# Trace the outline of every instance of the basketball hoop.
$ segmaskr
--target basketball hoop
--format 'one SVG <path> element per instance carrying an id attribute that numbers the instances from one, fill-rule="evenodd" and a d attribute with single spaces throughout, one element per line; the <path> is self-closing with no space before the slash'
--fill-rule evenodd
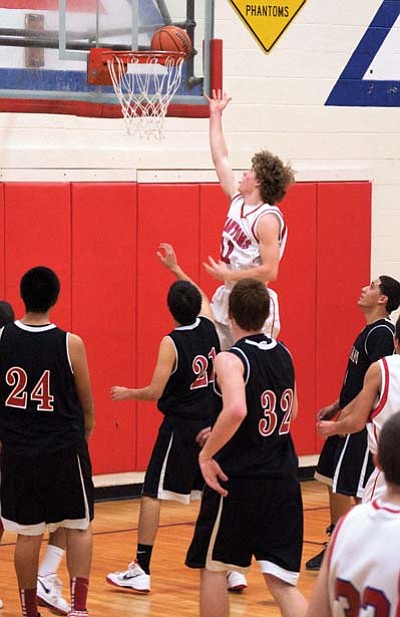
<path id="1" fill-rule="evenodd" d="M 120 52 L 96 49 L 90 62 L 93 76 L 93 83 L 106 83 L 108 76 L 120 104 L 128 135 L 137 134 L 140 138 L 153 136 L 160 140 L 163 136 L 164 120 L 170 102 L 180 85 L 182 77 L 182 68 L 186 56 L 183 52 L 161 51 L 145 51 Z M 99 67 L 99 61 L 108 68 L 109 75 L 105 76 L 103 68 Z"/>

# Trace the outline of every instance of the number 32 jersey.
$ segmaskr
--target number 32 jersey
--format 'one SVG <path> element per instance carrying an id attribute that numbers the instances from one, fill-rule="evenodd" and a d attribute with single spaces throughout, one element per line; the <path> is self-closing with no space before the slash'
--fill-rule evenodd
<path id="1" fill-rule="evenodd" d="M 358 505 L 342 518 L 336 528 L 330 543 L 328 558 L 328 580 L 329 598 L 332 617 L 399 617 L 400 613 L 399 597 L 400 569 L 400 506 L 378 499 L 367 504 Z"/>
<path id="2" fill-rule="evenodd" d="M 243 363 L 243 376 L 245 384 L 247 415 L 234 435 L 216 455 L 216 459 L 228 477 L 249 477 L 282 478 L 296 473 L 298 463 L 290 433 L 291 417 L 294 399 L 295 379 L 293 363 L 290 353 L 282 343 L 271 339 L 262 334 L 256 334 L 241 339 L 227 352 L 234 354 Z"/>
<path id="3" fill-rule="evenodd" d="M 61 450 L 79 443 L 84 437 L 84 417 L 75 386 L 74 378 L 68 354 L 68 333 L 51 324 L 43 326 L 29 326 L 17 321 L 0 329 L 0 439 L 7 448 L 20 456 L 29 457 Z"/>
<path id="4" fill-rule="evenodd" d="M 213 321 L 200 315 L 193 324 L 178 327 L 168 335 L 174 345 L 176 357 L 175 365 L 158 403 L 159 410 L 167 416 L 176 418 L 212 421 L 219 401 L 214 389 L 214 366 L 215 358 L 220 349 L 218 336 Z"/>

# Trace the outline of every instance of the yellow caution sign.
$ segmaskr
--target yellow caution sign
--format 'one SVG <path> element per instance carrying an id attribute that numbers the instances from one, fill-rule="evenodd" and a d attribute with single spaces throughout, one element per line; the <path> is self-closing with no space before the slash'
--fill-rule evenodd
<path id="1" fill-rule="evenodd" d="M 264 51 L 269 52 L 273 46 L 294 18 L 306 1 L 307 0 L 267 0 L 264 2 L 247 2 L 240 0 L 228 0 Z"/>

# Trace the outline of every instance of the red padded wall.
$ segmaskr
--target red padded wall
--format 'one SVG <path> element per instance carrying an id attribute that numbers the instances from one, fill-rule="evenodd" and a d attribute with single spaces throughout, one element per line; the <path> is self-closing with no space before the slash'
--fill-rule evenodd
<path id="1" fill-rule="evenodd" d="M 200 185 L 200 276 L 199 283 L 210 299 L 216 289 L 221 283 L 209 275 L 203 267 L 203 262 L 207 262 L 209 256 L 213 257 L 217 261 L 220 256 L 220 247 L 222 230 L 226 217 L 230 202 L 222 190 L 219 184 Z"/>
<path id="2" fill-rule="evenodd" d="M 316 296 L 317 208 L 317 185 L 312 183 L 300 183 L 291 188 L 280 206 L 288 226 L 288 237 L 285 252 L 280 264 L 278 280 L 270 285 L 279 293 L 281 328 L 279 337 L 288 347 L 292 354 L 295 367 L 299 406 L 298 418 L 292 423 L 291 429 L 298 455 L 315 453 L 315 433 L 314 426 L 316 395 L 315 389 L 316 337 L 316 322 L 315 318 Z"/>
<path id="3" fill-rule="evenodd" d="M 139 185 L 138 190 L 138 213 L 137 318 L 137 387 L 146 386 L 150 381 L 157 358 L 161 337 L 173 329 L 174 325 L 166 306 L 166 297 L 169 286 L 175 279 L 159 262 L 156 253 L 160 242 L 168 242 L 174 245 L 180 262 L 189 275 L 196 281 L 199 276 L 199 185 Z M 137 427 L 137 469 L 144 470 L 162 417 L 155 403 L 142 402 L 138 404 Z"/>
<path id="4" fill-rule="evenodd" d="M 351 344 L 365 323 L 363 315 L 357 305 L 361 288 L 370 281 L 371 233 L 371 186 L 368 182 L 350 183 L 319 183 L 318 188 L 317 302 L 316 313 L 317 337 L 316 345 L 317 353 L 316 377 L 317 409 L 330 403 L 338 397 L 344 375 Z"/>
<path id="5" fill-rule="evenodd" d="M 80 334 L 86 343 L 97 412 L 97 425 L 91 446 L 95 474 L 145 469 L 161 418 L 155 403 L 112 403 L 109 397 L 110 385 L 146 386 L 151 378 L 161 337 L 174 327 L 166 306 L 166 293 L 174 278 L 159 263 L 156 254 L 159 243 L 165 241 L 173 243 L 183 268 L 211 295 L 218 283 L 207 274 L 202 265 L 209 254 L 218 259 L 221 231 L 229 204 L 219 185 L 137 185 L 133 183 L 81 184 L 15 184 L 0 185 L 0 267 L 2 295 L 14 304 L 19 315 L 22 310 L 18 289 L 20 277 L 27 268 L 40 264 L 49 265 L 59 274 L 62 285 L 60 301 L 54 313 L 54 322 Z M 301 183 L 292 187 L 281 206 L 289 227 L 288 244 L 275 287 L 280 295 L 282 326 L 281 337 L 292 351 L 296 368 L 300 405 L 298 421 L 292 425 L 298 454 L 317 452 L 315 410 L 337 398 L 345 368 L 349 347 L 364 322 L 357 305 L 359 290 L 370 278 L 371 185 L 365 182 L 356 183 Z"/>
<path id="6" fill-rule="evenodd" d="M 19 284 L 22 274 L 30 268 L 39 265 L 47 266 L 55 270 L 61 281 L 61 291 L 59 300 L 52 314 L 53 321 L 62 328 L 70 329 L 71 317 L 71 224 L 70 185 L 66 183 L 11 183 L 5 185 L 5 293 L 7 298 L 13 305 L 18 317 L 23 313 L 23 304 L 19 297 Z"/>
<path id="7" fill-rule="evenodd" d="M 72 191 L 73 249 L 72 262 L 73 293 L 72 298 L 72 329 L 82 337 L 86 345 L 96 408 L 96 427 L 91 443 L 91 449 L 95 473 L 117 472 L 135 469 L 135 406 L 133 402 L 115 403 L 110 400 L 110 386 L 115 385 L 134 385 L 136 349 L 135 335 L 136 307 L 135 272 L 137 262 L 136 245 L 136 185 L 132 183 L 82 184 L 73 184 Z"/>

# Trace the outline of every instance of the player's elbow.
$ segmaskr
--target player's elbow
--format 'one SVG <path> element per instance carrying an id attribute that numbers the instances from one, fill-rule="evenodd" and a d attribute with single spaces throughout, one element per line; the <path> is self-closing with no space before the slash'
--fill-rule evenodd
<path id="1" fill-rule="evenodd" d="M 247 411 L 244 405 L 236 404 L 231 406 L 229 413 L 231 420 L 235 425 L 240 425 L 243 421 L 247 414 Z"/>
<path id="2" fill-rule="evenodd" d="M 151 401 L 157 401 L 161 396 L 163 391 L 159 387 L 152 385 L 150 385 L 150 386 L 146 388 L 145 392 L 143 392 L 144 396 L 144 400 Z"/>
<path id="3" fill-rule="evenodd" d="M 278 276 L 278 268 L 274 268 L 276 269 L 271 270 L 267 282 L 272 282 L 276 281 L 276 280 Z"/>
<path id="4" fill-rule="evenodd" d="M 269 275 L 269 282 L 273 282 L 277 279 L 278 275 L 279 267 L 279 261 L 277 260 L 273 262 L 269 269 L 270 274 Z"/>
<path id="5" fill-rule="evenodd" d="M 279 264 L 277 263 L 276 265 L 274 264 L 266 266 L 262 266 L 260 272 L 260 278 L 263 282 L 268 283 L 273 282 L 277 279 L 278 275 L 279 268 Z"/>

